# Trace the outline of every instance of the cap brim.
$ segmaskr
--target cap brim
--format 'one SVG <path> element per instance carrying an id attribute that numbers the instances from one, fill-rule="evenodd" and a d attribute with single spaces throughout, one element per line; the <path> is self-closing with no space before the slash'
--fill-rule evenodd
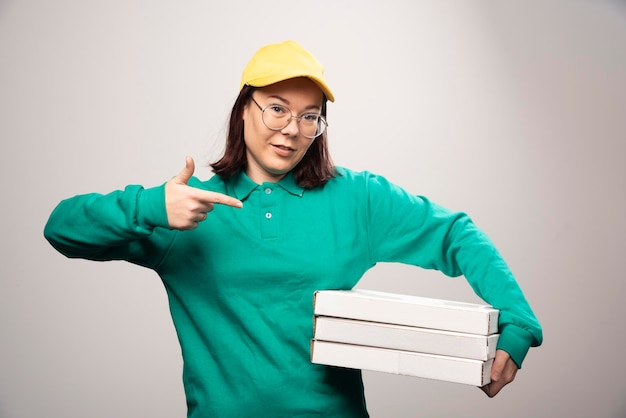
<path id="1" fill-rule="evenodd" d="M 301 77 L 305 77 L 310 79 L 315 82 L 322 91 L 326 97 L 329 101 L 334 102 L 335 97 L 329 87 L 324 80 L 316 76 L 308 74 L 304 74 L 297 72 L 292 73 L 294 74 L 284 75 L 286 74 L 274 75 L 268 75 L 250 80 L 245 84 L 255 87 L 264 87 L 283 81 L 295 78 Z"/>

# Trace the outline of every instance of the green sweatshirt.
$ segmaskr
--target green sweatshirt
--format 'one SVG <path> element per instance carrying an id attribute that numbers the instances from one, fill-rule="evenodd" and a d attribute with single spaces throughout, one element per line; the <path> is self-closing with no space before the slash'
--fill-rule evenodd
<path id="1" fill-rule="evenodd" d="M 245 203 L 241 209 L 218 205 L 194 231 L 170 230 L 165 207 L 165 185 L 149 188 L 133 185 L 106 195 L 96 194 L 79 195 L 61 202 L 51 215 L 44 232 L 50 243 L 65 256 L 99 260 L 124 260 L 156 270 L 166 288 L 172 317 L 182 349 L 184 364 L 183 378 L 189 417 L 342 417 L 367 417 L 360 371 L 319 365 L 310 363 L 314 291 L 322 289 L 351 289 L 366 271 L 379 262 L 397 262 L 438 270 L 449 276 L 464 275 L 478 296 L 500 310 L 498 348 L 506 350 L 520 366 L 529 348 L 542 343 L 542 329 L 509 269 L 489 238 L 474 225 L 467 215 L 446 210 L 423 197 L 412 195 L 378 175 L 338 168 L 338 175 L 322 187 L 306 190 L 298 186 L 290 174 L 278 183 L 255 184 L 243 172 L 226 181 L 216 175 L 204 183 L 193 176 L 189 185 L 233 196 Z"/>

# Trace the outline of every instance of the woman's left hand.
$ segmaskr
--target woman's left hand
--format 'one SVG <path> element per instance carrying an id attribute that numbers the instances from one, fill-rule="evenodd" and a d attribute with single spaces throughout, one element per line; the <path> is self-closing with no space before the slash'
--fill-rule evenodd
<path id="1" fill-rule="evenodd" d="M 491 368 L 490 383 L 480 388 L 491 398 L 498 394 L 504 386 L 513 381 L 518 370 L 518 367 L 507 352 L 502 350 L 497 350 L 495 358 Z"/>

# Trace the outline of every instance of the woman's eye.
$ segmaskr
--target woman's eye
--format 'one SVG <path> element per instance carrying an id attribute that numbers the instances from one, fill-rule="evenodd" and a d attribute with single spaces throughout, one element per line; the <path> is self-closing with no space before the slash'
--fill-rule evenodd
<path id="1" fill-rule="evenodd" d="M 279 105 L 270 105 L 269 108 L 273 113 L 280 114 L 285 113 L 285 108 Z"/>
<path id="2" fill-rule="evenodd" d="M 317 122 L 319 118 L 319 115 L 315 114 L 306 114 L 301 117 L 308 122 Z"/>

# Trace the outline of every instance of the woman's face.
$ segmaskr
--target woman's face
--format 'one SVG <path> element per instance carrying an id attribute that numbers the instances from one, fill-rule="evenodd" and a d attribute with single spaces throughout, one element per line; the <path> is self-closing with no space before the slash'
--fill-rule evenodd
<path id="1" fill-rule="evenodd" d="M 288 125 L 279 131 L 272 130 L 265 126 L 262 119 L 262 110 L 251 100 L 245 108 L 243 113 L 244 129 L 244 140 L 246 145 L 247 161 L 246 174 L 255 182 L 259 184 L 266 182 L 276 182 L 281 179 L 299 163 L 315 139 L 306 138 L 299 130 L 298 119 L 292 118 Z M 262 109 L 273 104 L 281 105 L 289 109 L 294 116 L 299 116 L 305 113 L 321 113 L 323 96 L 321 89 L 312 81 L 306 78 L 296 78 L 283 81 L 254 91 L 252 96 Z"/>

